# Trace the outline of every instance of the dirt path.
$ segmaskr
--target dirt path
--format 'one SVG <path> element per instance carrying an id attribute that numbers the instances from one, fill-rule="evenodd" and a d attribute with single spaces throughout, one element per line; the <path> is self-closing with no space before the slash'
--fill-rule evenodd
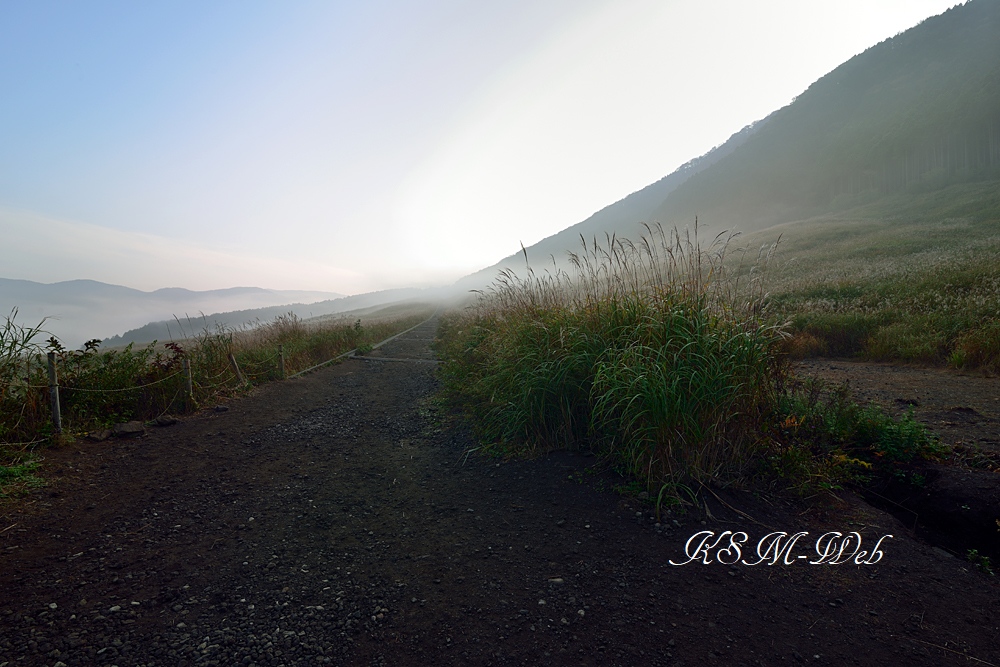
<path id="1" fill-rule="evenodd" d="M 658 527 L 647 506 L 612 493 L 613 476 L 595 470 L 593 458 L 558 453 L 538 461 L 498 462 L 468 451 L 476 446 L 460 427 L 441 426 L 428 400 L 436 388 L 428 343 L 434 322 L 372 354 L 390 360 L 355 359 L 295 380 L 268 386 L 221 412 L 207 411 L 137 440 L 72 445 L 47 456 L 48 489 L 0 514 L 0 665 L 580 665 L 779 664 L 937 665 L 1000 664 L 1000 588 L 994 578 L 909 536 L 899 520 L 854 499 L 813 510 L 733 493 L 708 502 L 712 518 L 692 513 L 667 517 Z M 753 545 L 770 531 L 808 531 L 791 553 L 790 565 L 730 565 L 683 563 L 687 538 L 701 530 L 747 532 L 742 558 L 754 562 Z M 859 531 L 868 551 L 883 534 L 883 557 L 875 564 L 807 565 L 817 536 L 828 530 Z"/>

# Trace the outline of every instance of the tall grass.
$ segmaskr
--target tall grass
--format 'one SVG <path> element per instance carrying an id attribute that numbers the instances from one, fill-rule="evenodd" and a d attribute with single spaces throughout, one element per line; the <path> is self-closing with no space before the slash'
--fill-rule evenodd
<path id="1" fill-rule="evenodd" d="M 523 277 L 504 271 L 471 309 L 444 318 L 438 344 L 447 395 L 466 411 L 487 449 L 504 456 L 562 448 L 586 448 L 608 458 L 662 498 L 668 489 L 696 488 L 699 483 L 762 483 L 809 493 L 892 473 L 915 458 L 941 455 L 939 447 L 923 426 L 908 418 L 896 422 L 875 405 L 857 406 L 844 390 L 823 390 L 816 384 L 804 385 L 787 374 L 786 332 L 769 308 L 765 282 L 777 243 L 764 246 L 755 254 L 732 249 L 732 237 L 717 236 L 705 249 L 694 234 L 647 227 L 647 236 L 637 243 L 611 237 L 603 247 L 593 243 L 570 257 L 574 275 L 556 270 L 539 275 L 528 267 Z"/>
<path id="2" fill-rule="evenodd" d="M 954 257 L 946 264 L 917 265 L 878 280 L 867 280 L 862 277 L 840 282 L 835 290 L 820 286 L 802 287 L 775 294 L 773 307 L 792 322 L 793 340 L 805 349 L 799 352 L 929 364 L 949 364 L 961 368 L 981 368 L 1000 371 L 1000 254 L 995 250 L 975 257 Z"/>
<path id="3" fill-rule="evenodd" d="M 764 245 L 782 234 L 782 264 L 770 284 L 770 307 L 776 315 L 791 322 L 787 350 L 798 356 L 829 355 L 982 369 L 1000 373 L 1000 219 L 996 182 L 950 188 L 936 193 L 895 198 L 841 214 L 781 226 L 749 236 Z"/>
<path id="4" fill-rule="evenodd" d="M 446 322 L 442 350 L 446 358 L 442 373 L 452 393 L 473 416 L 482 437 L 502 452 L 569 447 L 587 447 L 613 457 L 648 484 L 733 479 L 744 475 L 757 450 L 765 444 L 757 424 L 774 408 L 782 368 L 775 353 L 782 331 L 765 319 L 763 277 L 773 246 L 728 271 L 725 260 L 732 240 L 719 236 L 703 249 L 696 234 L 647 227 L 647 235 L 637 243 L 610 237 L 604 246 L 592 242 L 570 258 L 576 275 L 558 271 L 539 275 L 529 268 L 523 277 L 507 271 L 481 297 L 473 310 Z"/>
<path id="5" fill-rule="evenodd" d="M 33 442 L 14 442 L 20 434 L 30 432 L 31 425 L 38 422 L 42 409 L 30 384 L 32 375 L 30 359 L 41 351 L 37 339 L 43 332 L 44 321 L 35 327 L 19 325 L 16 321 L 18 312 L 15 307 L 0 328 L 0 409 L 4 417 L 0 420 L 0 497 L 6 494 L 8 489 L 31 488 L 41 482 L 33 473 L 37 465 L 37 459 L 32 450 Z"/>

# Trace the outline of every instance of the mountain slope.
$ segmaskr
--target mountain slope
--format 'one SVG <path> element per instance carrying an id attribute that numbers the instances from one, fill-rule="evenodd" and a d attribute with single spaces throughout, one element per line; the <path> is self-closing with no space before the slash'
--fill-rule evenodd
<path id="1" fill-rule="evenodd" d="M 726 159 L 683 183 L 655 210 L 654 217 L 667 225 L 685 224 L 695 216 L 717 228 L 757 229 L 863 204 L 896 192 L 933 190 L 958 183 L 1000 179 L 1000 1 L 980 0 L 953 8 L 865 51 L 818 80 L 790 105 L 774 113 L 769 124 Z"/>
<path id="2" fill-rule="evenodd" d="M 1000 1 L 976 0 L 952 9 L 865 51 L 818 80 L 792 103 L 737 134 L 719 148 L 687 164 L 665 178 L 596 213 L 592 217 L 526 249 L 529 262 L 535 270 L 551 267 L 550 255 L 560 259 L 580 248 L 580 237 L 602 241 L 605 233 L 636 239 L 642 232 L 639 221 L 688 228 L 696 218 L 714 234 L 727 229 L 750 231 L 864 205 L 899 193 L 935 191 L 962 183 L 1000 180 Z M 502 268 L 524 269 L 524 258 L 519 252 L 457 283 L 468 290 L 489 284 Z"/>
<path id="3" fill-rule="evenodd" d="M 575 251 L 581 247 L 581 236 L 589 242 L 594 238 L 602 241 L 606 234 L 633 234 L 640 229 L 640 223 L 650 221 L 653 212 L 669 194 L 693 176 L 709 168 L 732 153 L 769 122 L 770 116 L 745 127 L 733 135 L 724 143 L 705 154 L 686 163 L 664 178 L 602 209 L 583 221 L 526 248 L 531 267 L 550 267 L 550 256 L 560 260 L 564 259 L 567 250 Z M 493 265 L 461 279 L 455 285 L 465 289 L 478 289 L 492 282 L 498 272 L 506 268 L 517 270 L 524 268 L 524 255 L 516 252 Z"/>

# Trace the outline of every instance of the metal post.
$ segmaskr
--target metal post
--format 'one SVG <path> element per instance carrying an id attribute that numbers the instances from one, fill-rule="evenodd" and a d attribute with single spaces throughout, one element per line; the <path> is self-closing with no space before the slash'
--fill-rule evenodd
<path id="1" fill-rule="evenodd" d="M 182 361 L 183 369 L 185 377 L 185 385 L 187 397 L 189 401 L 193 402 L 193 381 L 191 367 L 191 363 L 189 358 L 184 358 Z"/>
<path id="2" fill-rule="evenodd" d="M 285 362 L 284 348 L 283 345 L 279 345 L 279 378 L 283 381 L 286 377 Z"/>
<path id="3" fill-rule="evenodd" d="M 59 393 L 55 356 L 55 352 L 49 352 L 47 356 L 48 360 L 48 372 L 52 419 L 55 434 L 61 434 L 61 417 Z"/>

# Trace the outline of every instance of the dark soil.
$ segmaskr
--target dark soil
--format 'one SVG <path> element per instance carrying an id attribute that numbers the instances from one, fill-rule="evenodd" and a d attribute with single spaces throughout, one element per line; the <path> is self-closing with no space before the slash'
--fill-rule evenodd
<path id="1" fill-rule="evenodd" d="M 1000 563 L 1000 435 L 1000 380 L 973 373 L 957 373 L 950 370 L 836 360 L 814 360 L 800 363 L 796 369 L 798 376 L 819 378 L 831 386 L 848 385 L 855 399 L 862 403 L 875 402 L 895 417 L 910 412 L 952 450 L 950 457 L 939 463 L 921 462 L 865 491 L 865 499 L 889 511 L 923 538 L 961 557 L 971 549 L 990 557 L 993 563 Z"/>
<path id="2" fill-rule="evenodd" d="M 707 490 L 707 509 L 664 516 L 658 527 L 650 503 L 614 493 L 618 480 L 588 457 L 560 452 L 534 461 L 499 461 L 481 456 L 463 426 L 438 418 L 430 400 L 437 388 L 433 363 L 382 359 L 428 359 L 434 321 L 363 359 L 353 359 L 298 379 L 267 386 L 220 412 L 209 410 L 136 439 L 74 444 L 46 453 L 47 489 L 2 509 L 0 519 L 0 665 L 514 665 L 847 664 L 870 665 L 1000 664 L 1000 585 L 970 563 L 921 541 L 900 520 L 850 495 L 806 503 Z M 685 562 L 685 541 L 699 530 L 747 532 L 742 559 L 754 563 L 753 545 L 771 531 L 806 532 L 786 563 L 756 565 Z M 817 536 L 830 531 L 859 531 L 867 551 L 883 536 L 881 559 L 872 564 L 808 565 Z"/>

